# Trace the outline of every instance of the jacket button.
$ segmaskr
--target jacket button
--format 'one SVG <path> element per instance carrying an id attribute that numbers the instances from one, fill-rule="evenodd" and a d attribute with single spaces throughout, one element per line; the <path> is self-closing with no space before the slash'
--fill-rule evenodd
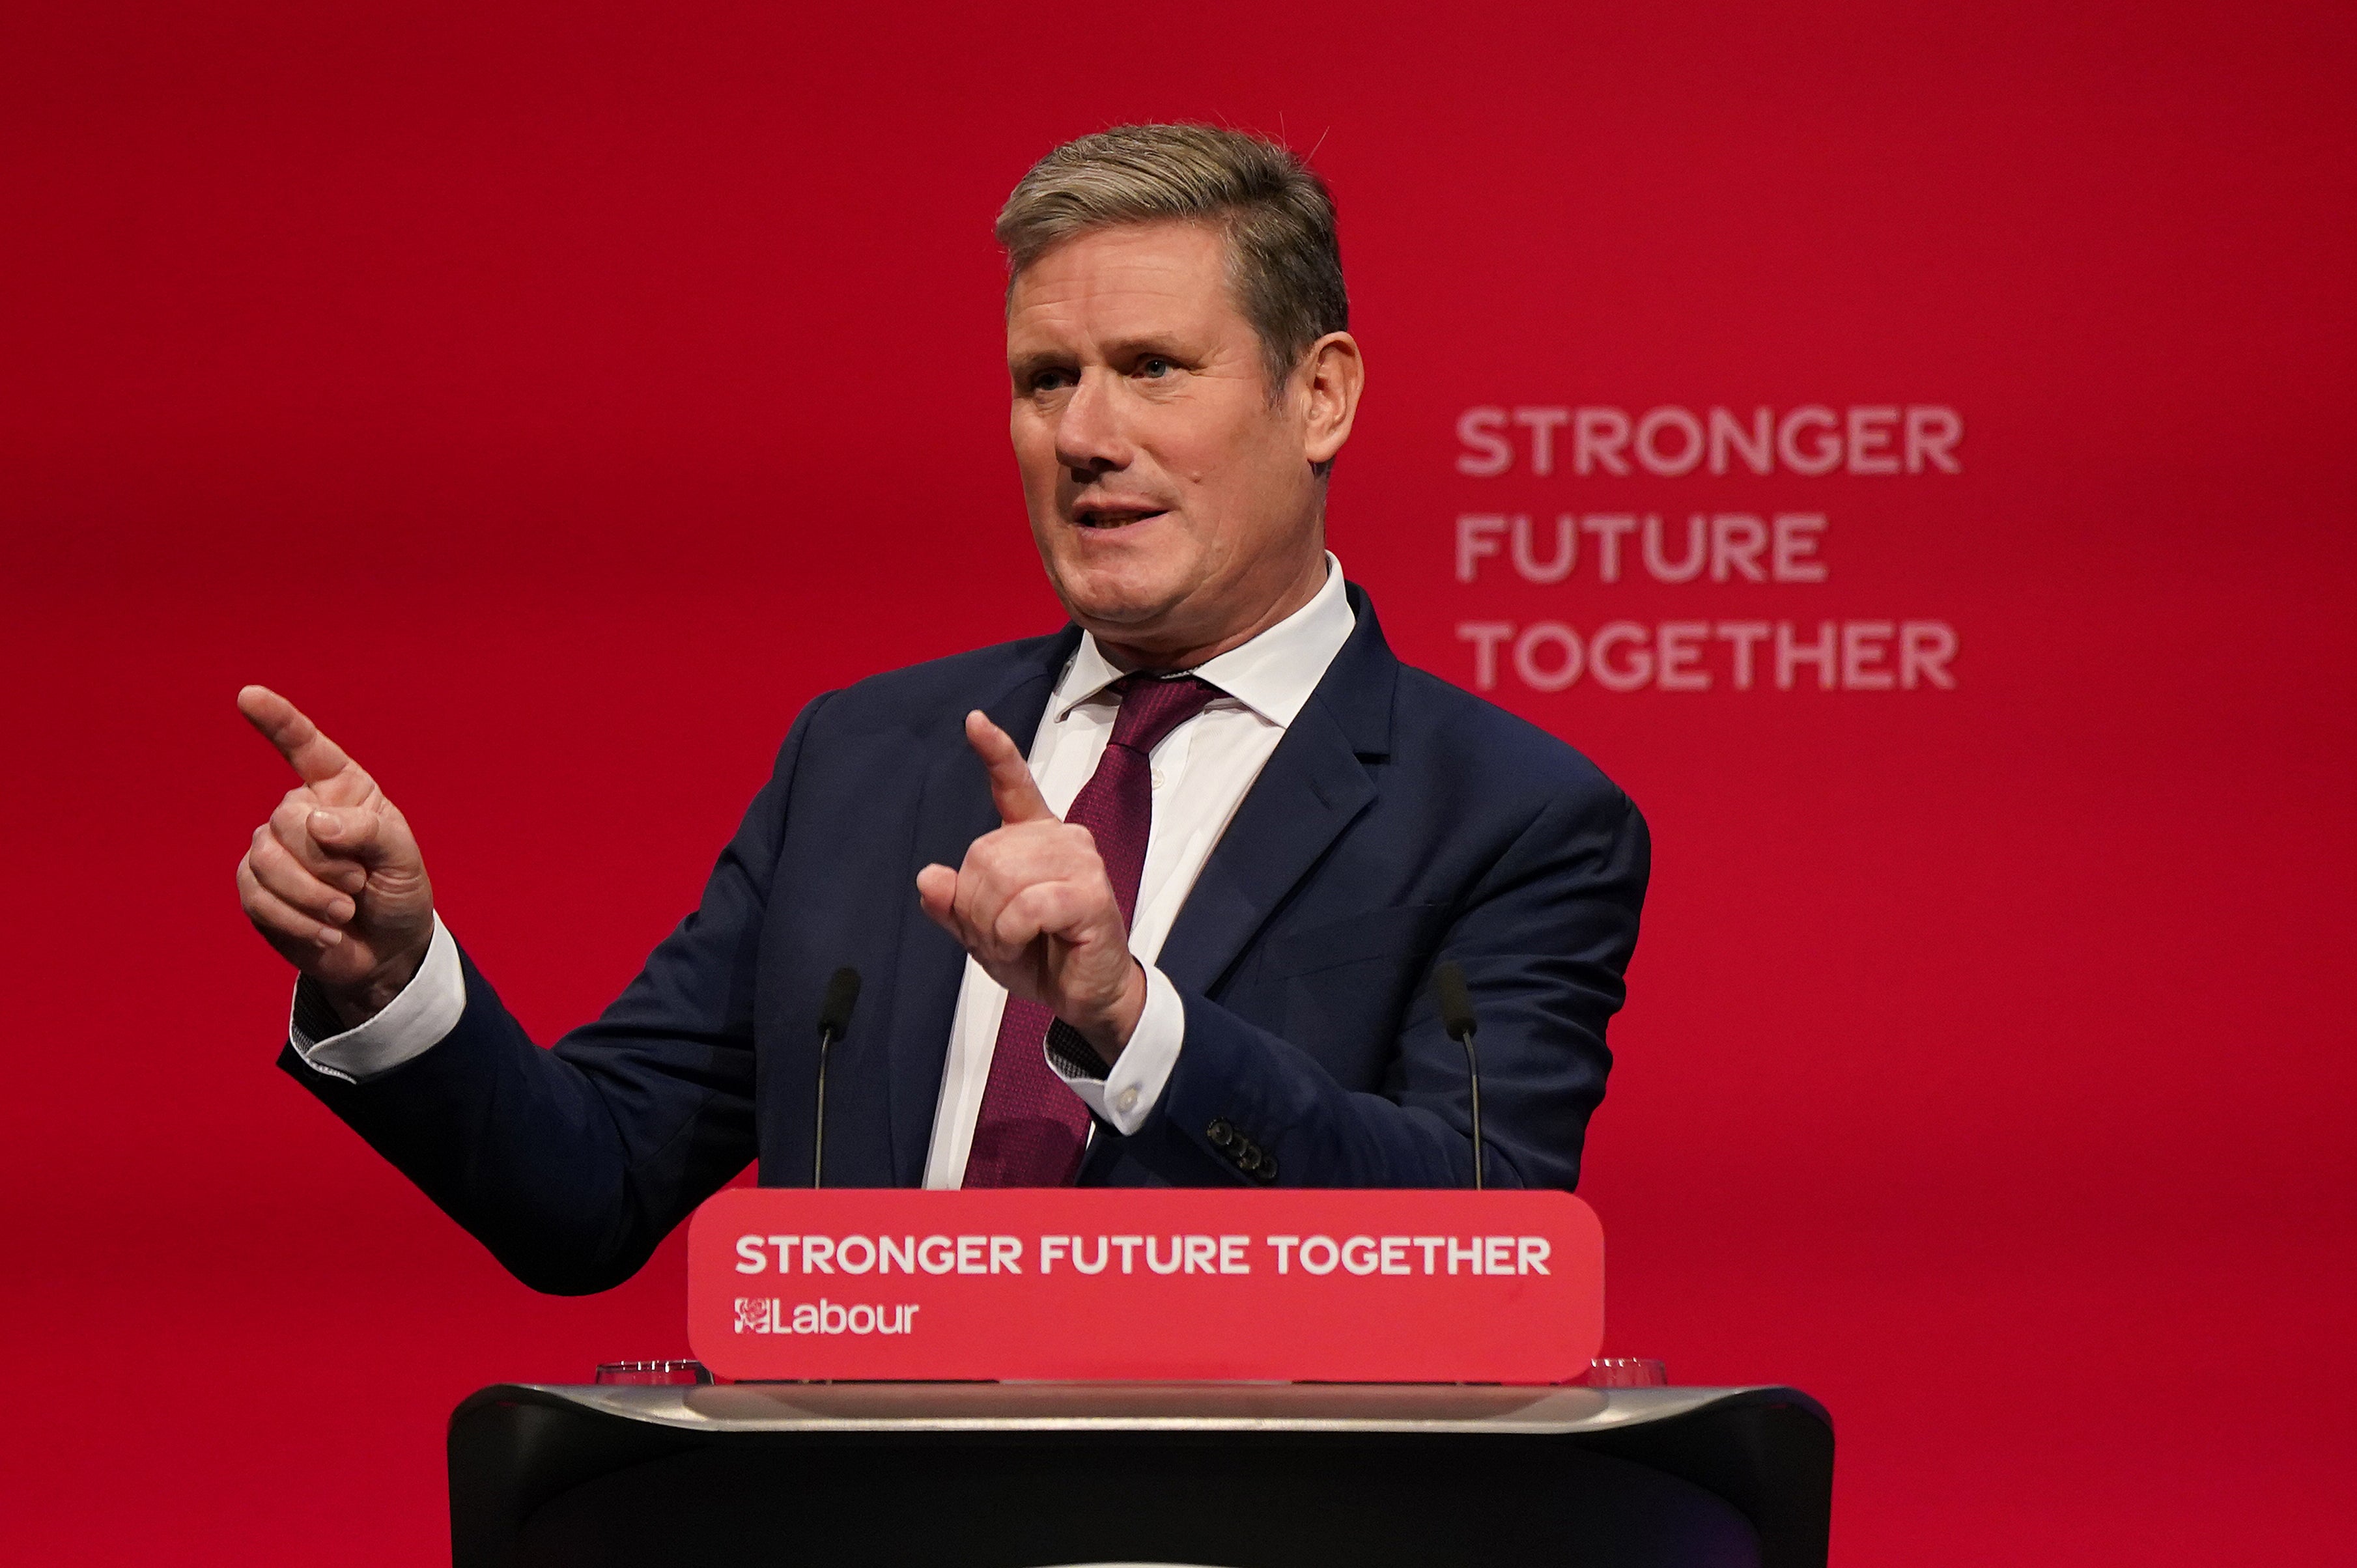
<path id="1" fill-rule="evenodd" d="M 1239 1167 L 1247 1173 L 1256 1172 L 1259 1167 L 1262 1156 L 1257 1147 L 1246 1144 L 1236 1155 L 1235 1161 Z"/>
<path id="2" fill-rule="evenodd" d="M 1277 1175 L 1277 1163 L 1273 1155 L 1264 1154 L 1256 1175 L 1263 1183 L 1274 1183 Z"/>
<path id="3" fill-rule="evenodd" d="M 1215 1145 L 1222 1148 L 1228 1148 L 1237 1141 L 1233 1128 L 1225 1119 L 1218 1119 L 1210 1123 L 1206 1131 L 1206 1136 Z"/>

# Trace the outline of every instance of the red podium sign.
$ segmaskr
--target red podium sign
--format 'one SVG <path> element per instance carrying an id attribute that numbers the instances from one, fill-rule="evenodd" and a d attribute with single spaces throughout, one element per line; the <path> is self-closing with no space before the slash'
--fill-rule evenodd
<path id="1" fill-rule="evenodd" d="M 731 1188 L 713 1197 L 691 1220 L 688 1326 L 694 1353 L 718 1376 L 735 1380 L 1195 1380 L 1555 1383 L 1579 1380 L 1602 1343 L 1602 1232 L 1592 1209 L 1572 1195 L 1550 1191 L 1082 1189 L 974 1190 Z"/>

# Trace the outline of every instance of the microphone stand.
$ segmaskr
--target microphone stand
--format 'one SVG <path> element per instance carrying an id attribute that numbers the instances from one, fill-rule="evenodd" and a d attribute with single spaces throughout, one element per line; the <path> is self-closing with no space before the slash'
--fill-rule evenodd
<path id="1" fill-rule="evenodd" d="M 861 987 L 861 977 L 856 970 L 847 966 L 838 969 L 831 978 L 825 991 L 818 1021 L 819 1039 L 816 1077 L 813 1183 L 813 1190 L 823 1186 L 823 1149 L 828 1058 L 831 1044 L 846 1033 Z"/>
<path id="2" fill-rule="evenodd" d="M 1484 1161 L 1481 1125 L 1480 1076 L 1474 1037 L 1478 1025 L 1461 966 L 1453 961 L 1437 965 L 1433 975 L 1433 992 L 1445 1032 L 1462 1045 L 1468 1059 L 1474 1190 L 1484 1189 Z"/>

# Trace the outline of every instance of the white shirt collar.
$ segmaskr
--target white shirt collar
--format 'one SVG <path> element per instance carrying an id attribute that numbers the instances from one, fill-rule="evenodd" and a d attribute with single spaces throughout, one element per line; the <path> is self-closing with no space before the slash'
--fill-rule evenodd
<path id="1" fill-rule="evenodd" d="M 1238 647 L 1211 659 L 1191 671 L 1280 728 L 1290 725 L 1353 630 L 1356 619 L 1350 607 L 1339 560 L 1329 551 L 1325 582 L 1310 601 L 1284 619 Z M 1107 660 L 1092 634 L 1085 631 L 1051 698 L 1051 711 L 1060 721 L 1076 706 L 1099 694 L 1125 673 Z"/>

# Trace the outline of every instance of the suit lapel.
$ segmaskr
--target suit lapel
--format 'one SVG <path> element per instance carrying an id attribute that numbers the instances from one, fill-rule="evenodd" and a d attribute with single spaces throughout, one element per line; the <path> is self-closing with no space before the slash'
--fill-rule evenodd
<path id="1" fill-rule="evenodd" d="M 891 1034 L 890 1093 L 894 1182 L 904 1187 L 922 1183 L 945 1058 L 964 962 L 963 950 L 924 914 L 913 890 L 916 875 L 927 864 L 960 865 L 974 840 L 999 825 L 984 769 L 965 741 L 963 727 L 966 708 L 961 705 L 925 743 L 926 769 L 903 886 L 905 899 Z M 996 693 L 979 692 L 977 706 L 1028 751 L 1060 669 L 1078 642 L 1077 629 L 1062 635 L 1042 640 L 1041 650 Z"/>
<path id="2" fill-rule="evenodd" d="M 1349 590 L 1357 624 L 1353 633 L 1277 746 L 1199 875 L 1157 961 L 1174 984 L 1206 993 L 1218 983 L 1281 903 L 1376 794 L 1362 757 L 1389 756 L 1391 703 L 1399 671 L 1362 591 Z"/>
<path id="3" fill-rule="evenodd" d="M 1202 869 L 1158 957 L 1157 965 L 1177 986 L 1209 992 L 1288 893 L 1375 795 L 1372 784 L 1331 716 L 1315 700 L 1296 717 Z"/>

